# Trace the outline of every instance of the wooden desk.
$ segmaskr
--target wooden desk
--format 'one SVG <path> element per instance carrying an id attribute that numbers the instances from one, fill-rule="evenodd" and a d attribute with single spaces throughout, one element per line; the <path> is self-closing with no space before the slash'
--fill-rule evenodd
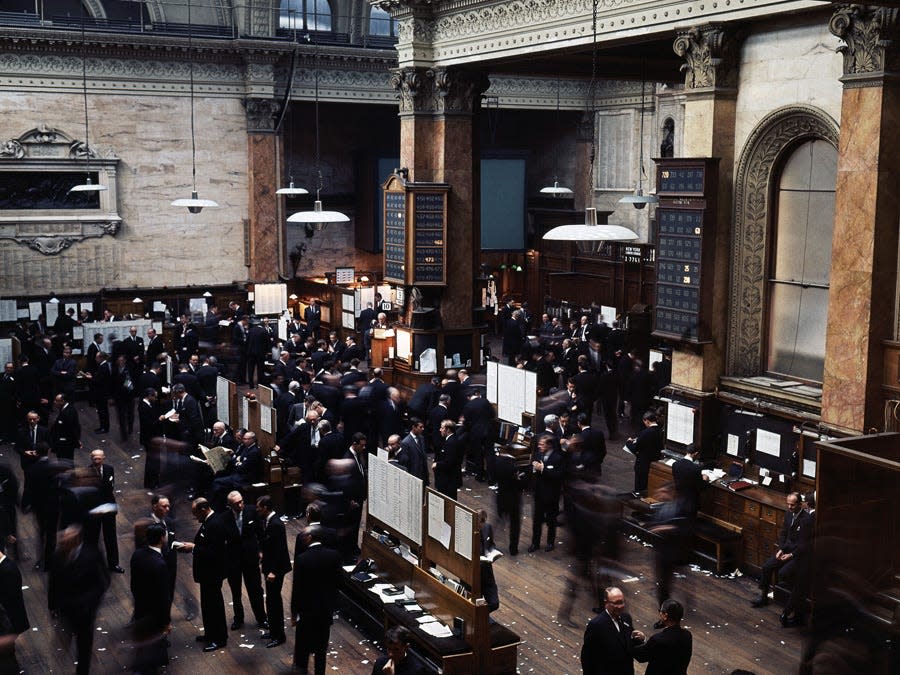
<path id="1" fill-rule="evenodd" d="M 783 523 L 786 507 L 784 494 L 761 487 L 754 487 L 738 492 L 732 491 L 717 480 L 701 493 L 700 512 L 712 517 L 741 528 L 741 568 L 759 575 L 763 562 L 773 554 L 778 535 Z M 655 462 L 651 465 L 648 486 L 650 494 L 672 481 L 672 469 L 662 462 Z"/>

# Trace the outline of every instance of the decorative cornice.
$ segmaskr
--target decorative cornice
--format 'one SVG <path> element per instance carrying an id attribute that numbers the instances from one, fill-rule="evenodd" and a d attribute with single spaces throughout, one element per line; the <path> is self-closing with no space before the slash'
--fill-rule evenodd
<path id="1" fill-rule="evenodd" d="M 730 26 L 727 28 L 720 24 L 706 24 L 679 31 L 673 45 L 674 52 L 686 61 L 680 68 L 685 74 L 685 86 L 688 91 L 704 89 L 730 89 L 736 87 L 738 78 L 738 59 L 739 47 L 743 37 L 739 29 Z"/>
<path id="2" fill-rule="evenodd" d="M 836 8 L 829 23 L 829 31 L 845 42 L 836 50 L 843 55 L 843 70 L 847 85 L 853 87 L 878 85 L 878 80 L 870 77 L 900 72 L 900 9 L 852 4 L 842 4 Z"/>

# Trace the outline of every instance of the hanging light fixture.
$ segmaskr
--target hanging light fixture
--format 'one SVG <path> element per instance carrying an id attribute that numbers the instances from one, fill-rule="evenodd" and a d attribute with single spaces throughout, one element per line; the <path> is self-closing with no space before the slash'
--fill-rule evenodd
<path id="1" fill-rule="evenodd" d="M 190 121 L 192 156 L 192 192 L 190 198 L 182 198 L 174 200 L 170 205 L 178 207 L 186 207 L 191 214 L 199 214 L 203 208 L 220 206 L 215 201 L 199 198 L 196 186 L 196 156 L 194 110 L 194 89 L 192 35 L 191 0 L 187 1 L 188 33 L 189 80 L 190 92 Z"/>
<path id="2" fill-rule="evenodd" d="M 319 81 L 318 46 L 317 43 L 314 47 L 314 74 L 316 157 L 316 169 L 318 180 L 313 211 L 303 211 L 293 214 L 287 218 L 287 222 L 306 223 L 318 231 L 324 230 L 330 222 L 349 222 L 349 217 L 339 211 L 328 211 L 323 209 L 320 197 L 320 193 L 324 186 L 320 160 L 319 98 Z"/>
<path id="3" fill-rule="evenodd" d="M 85 7 L 82 3 L 81 11 L 82 83 L 85 133 L 84 150 L 86 169 L 86 179 L 85 183 L 76 185 L 70 188 L 69 192 L 98 192 L 107 190 L 106 185 L 93 184 L 90 171 L 90 161 L 91 149 L 89 143 L 89 132 L 88 103 L 86 77 L 86 46 L 85 23 Z"/>
<path id="4" fill-rule="evenodd" d="M 633 241 L 639 238 L 635 232 L 623 226 L 615 225 L 598 225 L 596 208 L 588 206 L 585 210 L 585 219 L 583 223 L 557 226 L 551 229 L 542 236 L 543 240 L 574 242 L 581 254 L 597 254 L 607 241 Z M 588 187 L 592 203 L 593 187 L 593 173 L 596 154 L 596 125 L 594 121 L 597 72 L 597 16 L 599 0 L 593 0 L 592 28 L 593 32 L 592 72 L 590 87 L 591 95 L 591 144 Z"/>
<path id="5" fill-rule="evenodd" d="M 553 185 L 541 188 L 540 193 L 547 194 L 557 197 L 571 195 L 573 192 L 570 188 L 559 185 L 558 177 L 559 173 L 559 159 L 560 155 L 558 142 L 555 154 L 555 172 Z M 556 105 L 556 115 L 555 124 L 558 136 L 560 132 L 560 89 L 561 85 L 560 78 L 557 76 Z"/>
<path id="6" fill-rule="evenodd" d="M 289 183 L 288 187 L 279 188 L 276 192 L 277 195 L 294 196 L 308 194 L 308 190 L 301 187 L 296 187 L 294 183 L 293 166 L 293 157 L 291 153 L 291 127 L 289 126 L 285 132 L 286 138 L 286 153 L 288 156 L 288 165 Z M 276 135 L 283 122 L 289 102 L 291 97 L 294 78 L 297 55 L 297 45 L 295 44 L 294 50 L 292 55 L 291 66 L 289 76 L 281 112 L 273 136 Z M 296 28 L 294 31 L 295 35 L 294 39 L 296 44 Z"/>
<path id="7" fill-rule="evenodd" d="M 638 183 L 636 188 L 633 194 L 625 196 L 618 201 L 621 203 L 631 204 L 637 209 L 643 209 L 648 204 L 657 204 L 659 200 L 657 196 L 651 194 L 645 195 L 642 188 L 642 180 L 644 172 L 643 163 L 643 144 L 644 122 L 645 92 L 646 79 L 643 64 L 642 66 L 641 96 L 639 147 L 639 160 Z"/>

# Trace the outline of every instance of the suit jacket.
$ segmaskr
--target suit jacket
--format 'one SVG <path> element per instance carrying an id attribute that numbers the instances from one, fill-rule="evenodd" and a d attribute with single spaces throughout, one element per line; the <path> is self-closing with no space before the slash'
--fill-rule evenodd
<path id="1" fill-rule="evenodd" d="M 200 583 L 220 584 L 226 576 L 226 525 L 223 519 L 223 515 L 218 513 L 211 513 L 200 526 L 195 536 L 193 555 L 193 578 L 195 582 Z"/>
<path id="2" fill-rule="evenodd" d="M 543 471 L 535 474 L 534 489 L 535 499 L 545 502 L 558 503 L 562 488 L 562 483 L 566 468 L 566 458 L 562 450 L 554 447 L 543 460 L 540 451 L 536 448 L 531 461 L 545 461 Z"/>
<path id="3" fill-rule="evenodd" d="M 303 621 L 310 621 L 328 625 L 332 624 L 332 617 L 337 605 L 339 576 L 341 571 L 341 557 L 338 552 L 323 545 L 315 543 L 304 551 L 296 555 L 294 563 L 294 574 L 291 598 L 291 615 Z M 302 544 L 294 549 L 302 550 Z"/>
<path id="4" fill-rule="evenodd" d="M 18 634 L 28 629 L 30 625 L 24 603 L 22 589 L 22 576 L 16 565 L 9 557 L 5 557 L 0 564 L 0 604 L 3 608 L 8 618 L 11 630 L 7 634 L 13 633 Z"/>
<path id="5" fill-rule="evenodd" d="M 443 443 L 443 439 L 440 433 L 440 423 L 446 419 L 452 419 L 449 414 L 449 410 L 441 405 L 437 405 L 428 412 L 428 421 L 427 426 L 430 431 L 431 439 L 431 448 L 435 450 L 439 449 Z"/>
<path id="6" fill-rule="evenodd" d="M 207 364 L 201 366 L 197 369 L 196 376 L 200 388 L 205 396 L 216 396 L 217 392 L 217 381 L 219 374 L 219 369 L 212 365 Z"/>
<path id="7" fill-rule="evenodd" d="M 659 460 L 661 456 L 661 452 L 663 445 L 663 437 L 661 427 L 654 425 L 649 427 L 645 427 L 637 436 L 633 444 L 627 444 L 629 449 L 636 455 L 636 463 L 649 465 L 653 461 Z"/>
<path id="8" fill-rule="evenodd" d="M 181 400 L 181 408 L 179 414 L 179 428 L 182 441 L 197 444 L 202 441 L 204 426 L 202 417 L 197 400 L 187 393 Z"/>
<path id="9" fill-rule="evenodd" d="M 149 402 L 142 398 L 138 404 L 138 411 L 140 427 L 139 436 L 139 442 L 145 449 L 149 447 L 150 442 L 154 437 L 161 436 L 163 432 L 163 423 L 159 421 L 160 411 L 159 401 Z"/>
<path id="10" fill-rule="evenodd" d="M 586 628 L 581 655 L 581 661 L 584 675 L 634 675 L 633 654 L 635 642 L 631 637 L 633 629 L 631 616 L 625 612 L 620 615 L 621 631 L 616 629 L 608 612 L 603 611 L 592 619 Z"/>
<path id="11" fill-rule="evenodd" d="M 134 602 L 134 620 L 142 632 L 155 632 L 163 630 L 170 622 L 170 569 L 162 553 L 145 546 L 134 551 L 130 563 L 130 584 Z"/>
<path id="12" fill-rule="evenodd" d="M 429 474 L 427 457 L 425 451 L 425 443 L 424 434 L 420 435 L 421 448 L 416 442 L 412 434 L 409 434 L 401 440 L 400 449 L 397 455 L 397 463 L 409 473 L 423 480 L 425 486 L 429 486 Z"/>
<path id="13" fill-rule="evenodd" d="M 72 557 L 67 557 L 58 548 L 51 565 L 48 580 L 48 608 L 57 611 L 72 624 L 93 623 L 97 610 L 109 584 L 109 575 L 96 547 L 83 542 Z"/>
<path id="14" fill-rule="evenodd" d="M 599 475 L 602 471 L 602 464 L 607 453 L 605 438 L 602 432 L 589 427 L 585 427 L 576 435 L 581 444 L 580 463 L 584 470 L 596 472 Z"/>
<path id="15" fill-rule="evenodd" d="M 49 445 L 51 441 L 50 433 L 47 427 L 42 425 L 38 424 L 36 428 L 36 441 L 30 425 L 26 424 L 24 427 L 20 428 L 15 446 L 16 451 L 20 454 L 21 463 L 23 470 L 28 466 L 36 461 L 37 459 L 23 454 L 27 451 L 34 450 L 37 443 L 45 442 Z"/>
<path id="16" fill-rule="evenodd" d="M 689 631 L 679 626 L 670 626 L 650 637 L 647 642 L 634 648 L 634 658 L 639 662 L 648 664 L 645 675 L 686 675 L 692 654 L 692 636 Z"/>
<path id="17" fill-rule="evenodd" d="M 809 552 L 813 531 L 813 519 L 809 512 L 804 509 L 800 511 L 795 515 L 788 511 L 785 515 L 783 525 L 778 538 L 778 546 L 784 553 L 792 553 L 797 558 L 805 556 Z"/>
<path id="18" fill-rule="evenodd" d="M 242 445 L 236 449 L 234 454 L 228 465 L 228 472 L 240 478 L 243 483 L 251 483 L 261 475 L 262 458 L 259 446 L 255 444 L 249 447 Z M 253 510 L 255 514 L 255 506 Z"/>
<path id="19" fill-rule="evenodd" d="M 249 328 L 247 339 L 247 355 L 251 357 L 263 357 L 269 354 L 271 346 L 269 339 L 269 334 L 260 326 L 254 325 Z"/>
<path id="20" fill-rule="evenodd" d="M 464 450 L 462 437 L 455 433 L 445 438 L 440 450 L 436 451 L 434 472 L 435 488 L 443 494 L 451 493 L 462 485 L 462 479 L 461 472 Z"/>
<path id="21" fill-rule="evenodd" d="M 494 411 L 489 401 L 483 397 L 474 397 L 466 403 L 462 409 L 462 415 L 465 419 L 464 423 L 464 427 L 469 434 L 475 439 L 480 441 L 491 436 L 493 431 Z"/>
<path id="22" fill-rule="evenodd" d="M 71 403 L 67 403 L 59 412 L 50 430 L 51 444 L 54 449 L 68 449 L 77 447 L 80 442 L 81 430 L 77 409 Z"/>
<path id="23" fill-rule="evenodd" d="M 272 573 L 279 575 L 283 575 L 291 571 L 292 567 L 287 543 L 285 526 L 277 514 L 273 514 L 262 524 L 260 545 L 261 555 L 261 569 L 263 576 Z"/>
<path id="24" fill-rule="evenodd" d="M 696 517 L 699 506 L 700 493 L 706 484 L 702 477 L 701 466 L 686 458 L 680 458 L 673 464 L 672 469 L 674 484 L 677 497 L 682 502 L 682 513 L 691 518 Z"/>
<path id="25" fill-rule="evenodd" d="M 257 567 L 259 563 L 261 524 L 255 506 L 245 506 L 242 513 L 242 529 L 238 530 L 234 512 L 230 509 L 224 510 L 221 515 L 226 537 L 226 554 L 229 566 L 233 570 L 247 566 L 253 568 Z"/>
<path id="26" fill-rule="evenodd" d="M 306 322 L 308 333 L 315 334 L 319 327 L 321 322 L 321 312 L 320 308 L 314 305 L 309 305 L 304 311 L 304 319 Z"/>
<path id="27" fill-rule="evenodd" d="M 161 336 L 157 335 L 146 344 L 146 362 L 151 363 L 155 362 L 160 354 L 166 350 Z"/>
<path id="28" fill-rule="evenodd" d="M 100 494 L 102 498 L 102 503 L 115 503 L 115 472 L 114 467 L 104 464 L 101 467 L 102 474 L 98 475 Z"/>

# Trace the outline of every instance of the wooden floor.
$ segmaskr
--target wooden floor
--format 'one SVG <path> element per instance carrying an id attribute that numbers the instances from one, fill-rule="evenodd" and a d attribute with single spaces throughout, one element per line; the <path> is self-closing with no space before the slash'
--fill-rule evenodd
<path id="1" fill-rule="evenodd" d="M 779 608 L 752 609 L 748 603 L 756 594 L 756 584 L 748 578 L 718 578 L 700 570 L 686 570 L 686 576 L 676 580 L 674 595 L 687 607 L 685 624 L 694 634 L 694 654 L 689 673 L 728 673 L 739 667 L 759 674 L 796 672 L 803 638 L 798 629 L 782 629 L 778 622 Z M 530 540 L 530 500 L 526 494 L 520 556 L 504 556 L 494 565 L 502 606 L 492 617 L 520 634 L 519 672 L 552 675 L 581 672 L 579 657 L 584 629 L 561 624 L 555 617 L 565 589 L 564 579 L 571 562 L 565 551 L 566 528 L 559 528 L 556 552 L 524 553 Z M 193 639 L 201 632 L 198 587 L 191 581 L 190 556 L 180 558 L 173 621 L 170 673 L 281 673 L 289 670 L 294 639 L 290 629 L 286 646 L 266 650 L 255 628 L 231 633 L 227 649 L 207 655 Z M 74 643 L 70 649 L 46 609 L 46 575 L 32 570 L 34 523 L 31 515 L 20 518 L 21 557 L 24 591 L 32 628 L 16 643 L 19 660 L 26 673 L 73 673 Z M 136 439 L 120 444 L 114 419 L 111 433 L 97 437 L 86 431 L 83 446 L 76 456 L 76 462 L 87 465 L 89 449 L 104 447 L 109 462 L 116 467 L 120 510 L 118 520 L 120 558 L 126 570 L 133 549 L 132 522 L 148 513 L 150 496 L 142 487 L 143 460 Z M 125 628 L 131 614 L 132 603 L 127 575 L 115 575 L 97 618 L 92 673 L 130 672 L 131 651 Z M 653 548 L 631 539 L 625 541 L 621 563 L 627 577 L 622 583 L 636 627 L 649 635 L 657 615 L 653 576 Z M 368 674 L 380 652 L 370 639 L 340 617 L 332 628 L 329 673 Z M 632 464 L 618 442 L 611 442 L 604 468 L 604 480 L 619 492 L 630 489 L 633 479 Z M 459 500 L 465 504 L 495 513 L 494 492 L 467 477 Z M 196 528 L 185 499 L 174 500 L 176 533 L 191 541 Z M 571 617 L 582 626 L 592 617 L 596 599 L 583 587 Z M 83 429 L 91 430 L 96 423 L 94 410 L 79 402 Z M 505 553 L 508 541 L 506 523 L 494 520 L 497 543 Z M 0 446 L 0 458 L 18 470 L 18 461 L 11 446 Z M 290 547 L 302 521 L 288 522 Z M 225 584 L 227 620 L 231 623 L 230 594 Z M 286 608 L 291 586 L 290 574 L 284 588 Z M 245 612 L 252 617 L 245 598 Z M 639 663 L 635 672 L 644 672 Z"/>

